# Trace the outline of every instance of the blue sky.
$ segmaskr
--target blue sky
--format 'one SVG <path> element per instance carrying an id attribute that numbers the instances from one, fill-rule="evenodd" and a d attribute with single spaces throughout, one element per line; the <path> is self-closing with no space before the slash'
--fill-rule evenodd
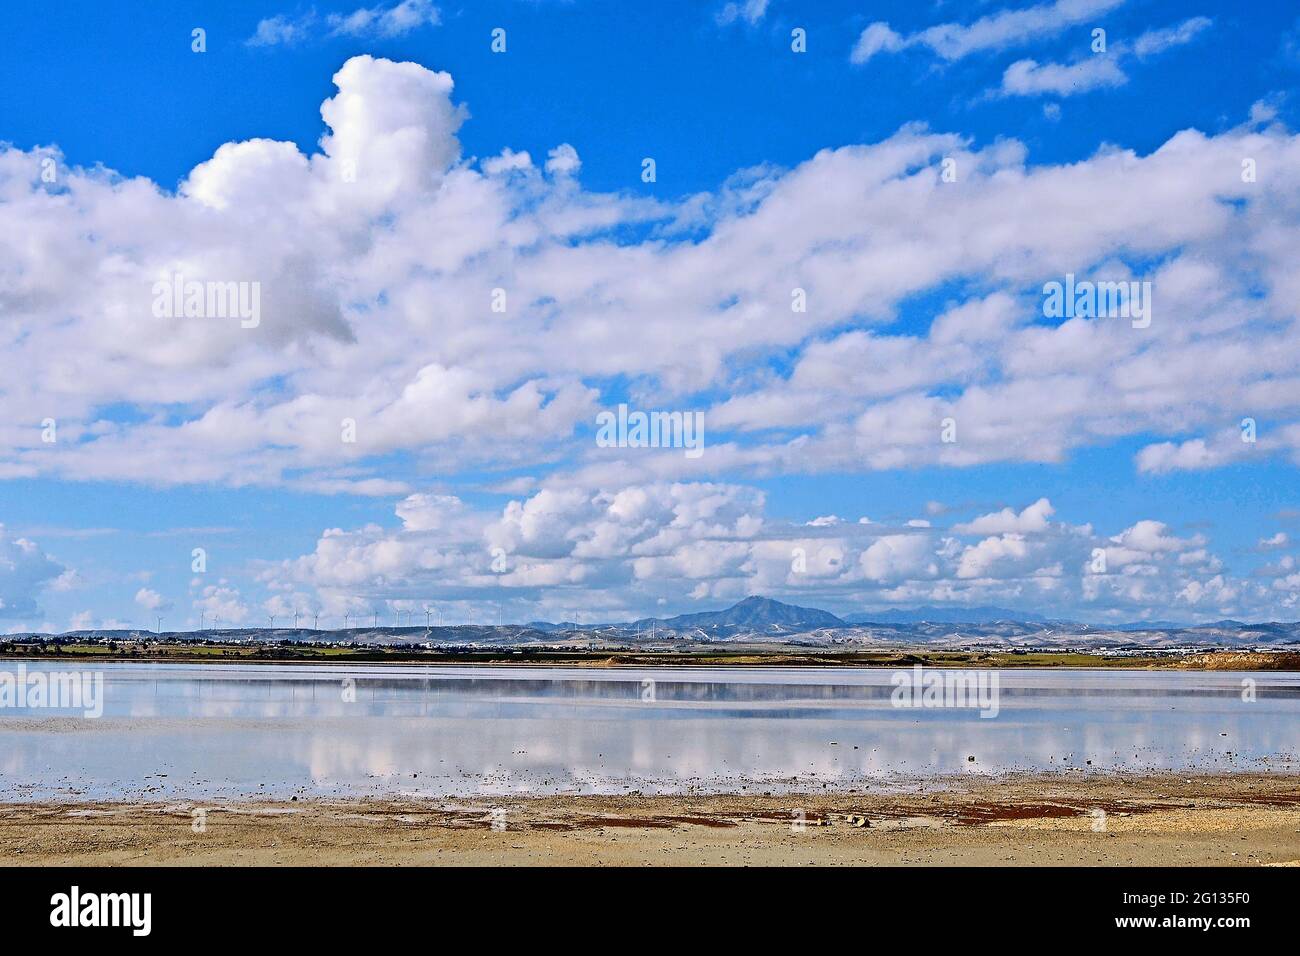
<path id="1" fill-rule="evenodd" d="M 1157 68 L 1136 72 L 1124 88 L 1073 100 L 1063 122 L 1046 121 L 1038 103 L 972 102 L 1017 55 L 974 56 L 939 68 L 920 51 L 875 68 L 855 69 L 847 60 L 861 29 L 875 19 L 913 30 L 940 22 L 967 22 L 998 8 L 992 3 L 771 3 L 762 22 L 719 27 L 712 16 L 724 4 L 579 2 L 484 2 L 441 8 L 441 24 L 394 37 L 326 37 L 267 48 L 245 46 L 260 20 L 279 14 L 349 12 L 358 4 L 172 3 L 136 19 L 102 4 L 72 1 L 54 10 L 10 4 L 0 15 L 8 44 L 0 71 L 6 140 L 18 146 L 58 143 L 71 162 L 109 167 L 172 187 L 222 143 L 257 136 L 291 140 L 310 150 L 323 132 L 318 104 L 333 92 L 329 77 L 348 56 L 364 52 L 450 71 L 473 116 L 462 137 L 467 154 L 492 155 L 505 146 L 539 152 L 559 141 L 572 142 L 583 156 L 583 184 L 596 191 L 637 188 L 638 162 L 648 149 L 662 159 L 658 193 L 686 194 L 715 188 L 736 170 L 765 163 L 793 166 L 822 148 L 877 141 L 915 119 L 989 140 L 1012 135 L 1029 144 L 1036 162 L 1085 159 L 1104 141 L 1146 152 L 1189 125 L 1209 132 L 1237 124 L 1257 99 L 1295 84 L 1295 63 L 1285 61 L 1281 42 L 1300 17 L 1292 4 L 1262 0 L 1245 13 L 1232 3 L 1129 2 L 1096 20 L 1116 39 L 1201 14 L 1215 19 L 1212 35 L 1164 56 Z M 1034 41 L 1028 52 L 1045 59 L 1087 50 L 1086 30 Z M 514 35 L 505 57 L 491 55 L 488 34 L 499 25 Z M 809 30 L 808 54 L 785 56 L 793 26 Z M 187 38 L 194 25 L 208 30 L 207 58 L 194 58 Z M 49 69 L 53 49 L 59 50 L 57 74 Z"/>
<path id="2" fill-rule="evenodd" d="M 1087 620 L 1296 618 L 1300 411 L 1293 259 L 1300 217 L 1295 87 L 1300 71 L 1300 15 L 1293 5 L 1080 0 L 871 4 L 510 2 L 174 3 L 134 16 L 90 2 L 0 10 L 0 246 L 0 351 L 20 376 L 0 385 L 7 420 L 0 441 L 0 630 L 227 621 L 441 608 L 446 620 L 629 617 L 715 607 L 753 591 L 842 612 L 921 604 L 993 604 Z M 1160 313 L 1145 336 L 1119 319 L 1063 322 L 1041 314 L 1039 286 L 1066 273 L 1150 281 Z M 152 283 L 179 270 L 200 281 L 259 283 L 267 306 L 258 328 L 148 315 Z M 698 463 L 676 450 L 596 447 L 594 414 L 618 404 L 704 414 L 708 444 Z M 344 415 L 358 422 L 359 445 L 330 439 Z M 938 422 L 952 412 L 961 438 L 941 444 Z M 795 284 L 811 293 L 808 313 L 787 308 Z M 513 296 L 505 314 L 485 307 L 492 288 Z M 944 157 L 956 157 L 957 182 L 936 181 Z M 1259 441 L 1239 441 L 1238 422 L 1256 418 Z M 45 418 L 58 421 L 58 441 L 40 440 Z M 1236 174 L 1246 158 L 1259 165 L 1249 184 Z M 506 52 L 492 52 L 493 29 L 506 30 Z"/>

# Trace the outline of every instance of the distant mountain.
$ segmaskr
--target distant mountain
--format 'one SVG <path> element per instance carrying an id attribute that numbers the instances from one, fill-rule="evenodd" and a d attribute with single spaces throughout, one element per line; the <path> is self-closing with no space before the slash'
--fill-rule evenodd
<path id="1" fill-rule="evenodd" d="M 758 596 L 749 596 L 726 610 L 691 613 L 665 619 L 643 619 L 627 625 L 638 629 L 654 626 L 676 631 L 702 630 L 706 632 L 724 631 L 761 633 L 777 630 L 791 633 L 832 627 L 844 627 L 845 622 L 829 612 L 787 604 Z"/>
<path id="2" fill-rule="evenodd" d="M 823 610 L 787 604 L 752 595 L 726 609 L 630 622 L 601 624 L 534 621 L 527 624 L 463 624 L 431 627 L 361 626 L 346 629 L 228 628 L 153 634 L 145 630 L 80 630 L 58 635 L 27 632 L 0 637 L 0 645 L 22 641 L 70 640 L 111 642 L 141 639 L 229 642 L 320 642 L 370 646 L 417 645 L 450 647 L 515 648 L 538 646 L 584 650 L 667 645 L 684 651 L 709 642 L 775 647 L 814 647 L 862 650 L 907 647 L 985 649 L 1090 648 L 1099 650 L 1201 648 L 1245 649 L 1300 646 L 1300 622 L 1245 623 L 1232 619 L 1197 625 L 1160 621 L 1114 625 L 1092 625 L 1052 619 L 999 607 L 952 608 L 928 607 L 857 613 L 843 619 Z"/>
<path id="3" fill-rule="evenodd" d="M 844 622 L 851 624 L 865 624 L 869 623 L 890 624 L 944 623 L 985 624 L 1005 621 L 1038 623 L 1047 620 L 1041 616 L 1025 612 L 990 606 L 964 608 L 923 606 L 913 609 L 894 609 L 882 611 L 856 613 L 845 617 Z"/>

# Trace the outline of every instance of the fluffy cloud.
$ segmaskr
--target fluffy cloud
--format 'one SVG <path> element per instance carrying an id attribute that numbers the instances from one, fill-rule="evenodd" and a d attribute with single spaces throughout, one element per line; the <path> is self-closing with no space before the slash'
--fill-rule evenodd
<path id="1" fill-rule="evenodd" d="M 983 535 L 1017 533 L 1032 533 L 1046 531 L 1049 526 L 1048 520 L 1055 512 L 1048 498 L 1041 498 L 1018 513 L 1013 509 L 1008 507 L 999 512 L 983 515 L 971 522 L 955 525 L 954 529 L 957 533 Z"/>
<path id="2" fill-rule="evenodd" d="M 759 593 L 845 612 L 896 604 L 1002 604 L 1102 621 L 1164 616 L 1177 604 L 1190 616 L 1269 612 L 1295 600 L 1294 588 L 1229 578 L 1200 535 L 1181 537 L 1159 521 L 1142 520 L 1107 538 L 1095 534 L 1091 526 L 1049 522 L 1054 510 L 1047 498 L 938 529 L 922 521 L 895 526 L 843 521 L 794 524 L 767 519 L 762 495 L 744 486 L 674 482 L 601 489 L 554 485 L 496 511 L 475 509 L 452 496 L 415 494 L 397 505 L 401 526 L 327 530 L 309 556 L 262 566 L 261 579 L 274 593 L 293 596 L 276 602 L 276 613 L 318 606 L 328 614 L 389 612 L 436 605 L 452 620 L 495 620 L 505 607 L 511 619 L 631 620 L 655 608 L 681 608 Z"/>
<path id="3" fill-rule="evenodd" d="M 1222 428 L 1225 408 L 1267 421 L 1256 453 L 1297 455 L 1300 444 L 1300 337 L 1294 328 L 1300 281 L 1290 263 L 1299 221 L 1300 144 L 1279 126 L 1243 126 L 1212 137 L 1186 130 L 1147 156 L 1110 149 L 1070 166 L 1028 165 L 1024 147 L 1006 140 L 977 150 L 958 137 L 909 126 L 882 143 L 823 151 L 790 171 L 764 170 L 709 197 L 672 204 L 583 191 L 576 150 L 558 145 L 540 170 L 522 153 L 466 161 L 456 135 L 466 116 L 447 73 L 360 56 L 336 73 L 337 94 L 321 106 L 328 128 L 317 154 L 263 139 L 224 145 L 169 195 L 146 181 L 71 169 L 55 185 L 40 181 L 42 151 L 0 150 L 0 314 L 25 333 L 0 340 L 6 364 L 32 373 L 0 384 L 10 414 L 0 426 L 0 475 L 273 485 L 377 495 L 405 493 L 415 484 L 391 473 L 388 456 L 409 453 L 422 471 L 548 465 L 563 454 L 579 484 L 623 484 L 764 474 L 1064 459 L 1073 449 L 1139 434 L 1158 438 L 1137 463 L 1149 472 L 1225 461 L 1197 436 Z M 594 447 L 591 421 L 627 382 L 650 407 L 704 410 L 712 438 L 702 458 Z M 1143 330 L 1110 318 L 1043 321 L 1041 286 L 1064 275 L 1152 282 L 1153 326 Z M 155 318 L 153 284 L 175 274 L 195 280 L 260 283 L 262 320 L 254 329 L 224 318 Z M 976 290 L 939 311 L 919 333 L 891 329 L 901 302 L 954 285 Z M 763 354 L 793 354 L 789 373 L 754 377 L 748 364 Z M 936 165 L 945 156 L 957 163 L 958 182 L 942 183 Z M 1248 184 L 1239 174 L 1244 155 L 1268 173 Z M 57 418 L 59 442 L 40 442 L 39 422 Z M 806 295 L 807 311 L 790 311 L 794 289 Z M 941 440 L 945 418 L 954 420 L 956 441 Z"/>
<path id="4" fill-rule="evenodd" d="M 1027 604 L 1050 592 L 1065 606 L 1123 615 L 1179 600 L 1206 613 L 1294 600 L 1281 584 L 1230 578 L 1203 541 L 1140 522 L 1110 538 L 1056 522 L 1046 499 L 959 521 L 950 528 L 823 521 L 786 525 L 764 517 L 762 495 L 743 482 L 767 475 L 1065 460 L 1074 450 L 1138 437 L 1140 471 L 1214 467 L 1248 456 L 1300 455 L 1300 278 L 1293 261 L 1300 230 L 1300 141 L 1265 111 L 1213 136 L 1187 129 L 1145 156 L 1111 147 L 1070 165 L 1031 164 L 1026 147 L 1005 139 L 979 148 L 960 136 L 909 125 L 882 142 L 823 150 L 790 170 L 754 169 L 709 195 L 660 202 L 583 189 L 577 150 L 558 144 L 540 167 L 524 152 L 465 158 L 458 136 L 467 114 L 447 73 L 360 56 L 338 70 L 319 152 L 265 139 L 224 144 L 170 193 L 147 181 L 60 166 L 57 183 L 40 178 L 49 151 L 0 148 L 0 349 L 6 367 L 26 370 L 1 381 L 0 476 L 279 486 L 403 498 L 396 526 L 327 530 L 313 553 L 263 570 L 276 595 L 340 610 L 431 598 L 573 602 L 608 615 L 693 595 L 718 599 L 757 590 L 835 606 L 963 600 Z M 595 412 L 625 398 L 642 407 L 705 411 L 709 440 L 699 460 L 670 449 L 597 448 L 591 434 Z M 1042 285 L 1065 277 L 1151 281 L 1152 322 L 1043 316 Z M 155 283 L 178 274 L 196 281 L 259 283 L 261 322 L 154 316 Z M 487 511 L 445 492 L 410 494 L 434 474 L 451 487 L 487 483 L 517 500 Z M 233 623 L 250 612 L 229 582 L 192 595 L 196 607 Z M 901 311 L 942 291 L 944 303 L 902 328 Z M 33 608 L 31 572 L 4 605 Z M 1237 422 L 1258 418 L 1259 442 L 1241 442 Z M 1087 571 L 1094 549 L 1108 555 L 1106 573 Z M 41 441 L 44 418 L 58 420 L 58 441 Z M 955 183 L 939 175 L 943 158 L 955 161 Z M 1245 157 L 1257 163 L 1257 181 L 1241 177 Z M 978 40 L 954 33 L 952 52 Z"/>
<path id="5" fill-rule="evenodd" d="M 871 543 L 862 553 L 859 560 L 866 580 L 883 583 L 893 583 L 935 573 L 936 568 L 933 562 L 933 544 L 927 535 L 885 535 Z"/>
<path id="6" fill-rule="evenodd" d="M 12 537 L 0 523 L 0 619 L 18 622 L 37 620 L 41 612 L 36 601 L 40 591 L 55 584 L 67 570 L 43 551 L 35 542 L 23 537 Z"/>
<path id="7" fill-rule="evenodd" d="M 1015 567 L 1023 566 L 1025 561 L 1030 555 L 1030 545 L 1022 534 L 1009 533 L 987 538 L 977 544 L 963 550 L 957 570 L 957 577 L 965 579 L 995 577 L 998 567 L 1009 565 Z"/>
<path id="8" fill-rule="evenodd" d="M 139 606 L 148 611 L 167 611 L 173 605 L 158 592 L 148 588 L 140 588 L 133 599 Z"/>
<path id="9" fill-rule="evenodd" d="M 1111 539 L 1124 548 L 1150 555 L 1178 551 L 1201 544 L 1203 540 L 1199 535 L 1185 540 L 1170 533 L 1168 527 L 1162 522 L 1151 520 L 1142 520 Z"/>
<path id="10" fill-rule="evenodd" d="M 235 626 L 245 622 L 249 614 L 249 609 L 241 596 L 239 589 L 230 582 L 224 579 L 215 584 L 201 586 L 192 601 L 193 610 L 203 613 L 206 619 L 205 623 L 210 627 Z"/>

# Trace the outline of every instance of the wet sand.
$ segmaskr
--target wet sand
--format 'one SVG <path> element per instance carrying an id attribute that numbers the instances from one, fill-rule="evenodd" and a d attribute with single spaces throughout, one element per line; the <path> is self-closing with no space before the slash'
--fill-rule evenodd
<path id="1" fill-rule="evenodd" d="M 1072 774 L 949 779 L 916 792 L 867 791 L 795 795 L 467 797 L 428 801 L 370 800 L 239 801 L 216 803 L 48 803 L 0 805 L 0 863 L 11 865 L 487 865 L 1155 865 L 1300 865 L 1300 777 L 1283 775 L 1122 776 Z"/>

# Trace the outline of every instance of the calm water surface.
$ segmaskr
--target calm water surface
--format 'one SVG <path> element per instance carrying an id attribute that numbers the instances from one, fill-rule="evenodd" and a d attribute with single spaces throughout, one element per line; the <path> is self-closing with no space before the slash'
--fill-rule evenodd
<path id="1" fill-rule="evenodd" d="M 1121 770 L 1300 771 L 1300 674 L 1000 670 L 997 717 L 983 718 L 975 708 L 896 708 L 890 670 L 686 668 L 622 669 L 314 665 L 138 664 L 79 665 L 29 662 L 29 671 L 91 670 L 104 674 L 104 714 L 99 720 L 47 709 L 0 708 L 0 800 L 329 796 L 602 792 L 779 791 L 911 782 L 939 775 L 1017 771 Z M 1255 700 L 1243 700 L 1243 679 L 1255 682 Z"/>

